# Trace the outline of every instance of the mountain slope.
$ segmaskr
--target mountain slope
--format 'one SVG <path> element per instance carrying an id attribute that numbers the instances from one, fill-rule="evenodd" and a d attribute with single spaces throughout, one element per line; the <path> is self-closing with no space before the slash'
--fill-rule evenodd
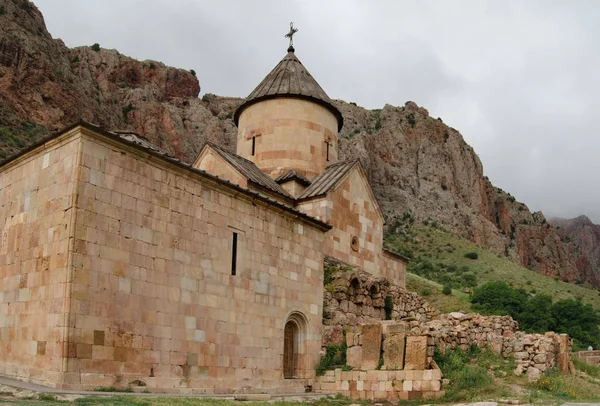
<path id="1" fill-rule="evenodd" d="M 205 95 L 198 100 L 200 85 L 194 74 L 153 61 L 137 61 L 115 51 L 92 47 L 69 48 L 48 33 L 41 14 L 34 5 L 26 0 L 4 0 L 4 13 L 0 13 L 0 160 L 47 133 L 82 119 L 113 129 L 134 131 L 186 162 L 194 160 L 205 140 L 209 140 L 235 150 L 236 129 L 231 119 L 236 108 L 243 99 Z M 535 271 L 569 281 L 582 280 L 600 288 L 600 275 L 584 251 L 547 223 L 542 213 L 531 213 L 527 207 L 491 184 L 483 174 L 483 167 L 477 155 L 456 130 L 429 116 L 428 111 L 412 102 L 400 107 L 386 105 L 382 110 L 367 110 L 352 103 L 336 101 L 344 117 L 344 126 L 340 135 L 340 158 L 359 158 L 365 167 L 389 224 L 409 211 L 418 220 L 435 220 L 451 231 Z"/>
<path id="2" fill-rule="evenodd" d="M 580 216 L 573 219 L 552 218 L 548 221 L 559 229 L 559 234 L 568 240 L 574 243 L 578 252 L 581 261 L 586 261 L 596 274 L 600 272 L 600 225 L 593 224 L 591 220 L 585 216 Z"/>

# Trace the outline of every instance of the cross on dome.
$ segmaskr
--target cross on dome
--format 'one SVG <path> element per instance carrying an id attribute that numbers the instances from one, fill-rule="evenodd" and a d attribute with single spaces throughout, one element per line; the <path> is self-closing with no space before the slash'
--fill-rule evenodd
<path id="1" fill-rule="evenodd" d="M 294 52 L 293 41 L 293 36 L 297 31 L 298 33 L 298 29 L 293 27 L 293 22 L 290 22 L 290 31 L 286 34 L 285 35 L 286 38 L 289 38 L 289 43 L 288 52 Z"/>

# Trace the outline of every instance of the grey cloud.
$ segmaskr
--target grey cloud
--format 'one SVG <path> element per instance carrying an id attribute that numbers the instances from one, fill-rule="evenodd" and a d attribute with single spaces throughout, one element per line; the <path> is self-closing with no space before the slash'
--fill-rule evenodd
<path id="1" fill-rule="evenodd" d="M 596 135 L 600 119 L 600 56 L 599 37 L 600 3 L 593 1 L 535 1 L 503 2 L 471 0 L 444 2 L 434 0 L 415 2 L 384 0 L 373 1 L 331 0 L 278 1 L 106 0 L 100 2 L 76 0 L 36 0 L 54 37 L 62 37 L 68 46 L 88 45 L 95 42 L 139 59 L 156 59 L 170 65 L 197 70 L 203 91 L 228 96 L 245 96 L 284 55 L 287 44 L 284 36 L 292 19 L 300 30 L 295 41 L 297 54 L 331 97 L 355 102 L 368 108 L 380 108 L 386 103 L 399 105 L 411 99 L 460 131 L 481 157 L 486 173 L 495 184 L 510 192 L 534 210 L 542 210 L 549 215 L 574 216 L 583 213 L 600 223 L 600 189 L 598 184 L 600 141 Z"/>

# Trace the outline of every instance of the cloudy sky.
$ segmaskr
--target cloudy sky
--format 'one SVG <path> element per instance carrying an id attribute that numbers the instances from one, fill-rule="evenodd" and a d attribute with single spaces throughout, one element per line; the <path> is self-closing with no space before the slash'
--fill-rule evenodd
<path id="1" fill-rule="evenodd" d="M 265 0 L 259 1 L 237 0 L 34 0 L 44 15 L 50 33 L 72 47 L 97 43 L 106 48 L 113 48 L 138 59 L 152 59 L 197 72 L 203 92 L 227 96 L 246 96 L 285 54 L 287 43 L 284 37 L 292 20 L 299 29 L 294 41 L 297 55 L 331 97 L 351 101 L 370 109 L 379 108 L 386 104 L 401 105 L 411 99 L 461 132 L 482 159 L 485 173 L 494 183 L 527 204 L 533 210 L 543 210 L 546 215 L 573 216 L 585 214 L 600 224 L 600 139 L 597 134 L 600 124 L 600 1 L 439 1 Z"/>

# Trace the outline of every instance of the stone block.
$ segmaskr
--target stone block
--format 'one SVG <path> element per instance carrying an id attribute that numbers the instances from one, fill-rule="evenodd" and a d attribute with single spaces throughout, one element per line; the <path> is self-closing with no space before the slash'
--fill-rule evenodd
<path id="1" fill-rule="evenodd" d="M 558 355 L 558 367 L 561 372 L 565 375 L 569 373 L 569 361 L 570 361 L 568 353 L 564 352 L 559 354 Z"/>
<path id="2" fill-rule="evenodd" d="M 408 331 L 408 323 L 404 322 L 392 321 L 382 321 L 381 323 L 382 329 L 382 333 L 385 338 L 388 334 L 392 334 L 405 333 Z"/>
<path id="3" fill-rule="evenodd" d="M 404 369 L 409 370 L 425 370 L 427 362 L 427 336 L 409 336 L 406 340 L 406 344 Z"/>
<path id="4" fill-rule="evenodd" d="M 561 334 L 557 336 L 557 337 L 559 345 L 559 353 L 569 352 L 569 336 L 566 334 Z"/>
<path id="5" fill-rule="evenodd" d="M 529 367 L 526 374 L 529 381 L 536 381 L 541 377 L 541 373 L 540 369 L 533 367 Z"/>
<path id="6" fill-rule="evenodd" d="M 384 344 L 384 365 L 386 370 L 394 370 L 403 369 L 404 365 L 404 360 L 405 344 L 406 338 L 405 333 L 392 333 L 388 325 L 388 332 Z"/>
<path id="7" fill-rule="evenodd" d="M 363 325 L 361 328 L 363 342 L 362 349 L 362 368 L 367 370 L 374 369 L 378 366 L 381 353 L 381 347 L 382 331 L 381 324 L 377 323 L 378 324 Z"/>

